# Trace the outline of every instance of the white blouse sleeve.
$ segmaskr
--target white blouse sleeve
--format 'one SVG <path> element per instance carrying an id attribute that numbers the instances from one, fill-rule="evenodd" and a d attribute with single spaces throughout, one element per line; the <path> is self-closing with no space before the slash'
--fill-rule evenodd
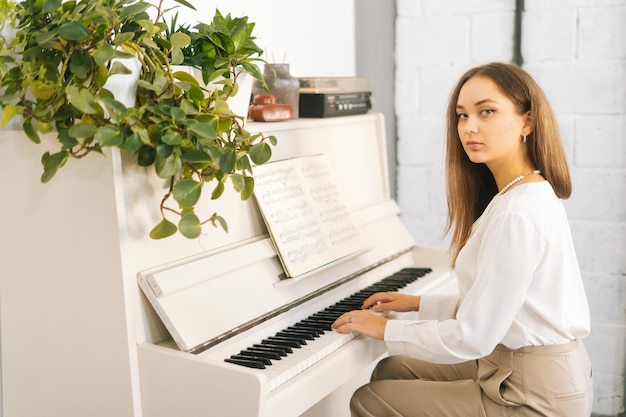
<path id="1" fill-rule="evenodd" d="M 471 254 L 470 262 L 475 264 L 465 270 L 457 265 L 458 280 L 473 281 L 461 289 L 461 302 L 454 318 L 441 321 L 431 320 L 391 320 L 386 323 L 385 340 L 391 353 L 404 354 L 437 363 L 456 363 L 485 356 L 500 342 L 511 327 L 517 314 L 524 302 L 526 293 L 536 269 L 542 257 L 543 247 L 537 227 L 524 214 L 505 212 L 497 214 L 490 219 L 479 239 L 470 240 L 464 249 Z"/>

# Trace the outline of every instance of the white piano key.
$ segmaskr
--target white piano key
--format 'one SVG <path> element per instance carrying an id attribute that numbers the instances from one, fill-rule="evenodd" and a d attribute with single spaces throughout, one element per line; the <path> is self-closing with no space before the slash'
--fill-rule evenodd
<path id="1" fill-rule="evenodd" d="M 357 335 L 353 333 L 345 334 L 340 334 L 333 331 L 329 331 L 298 349 L 294 349 L 295 352 L 280 360 L 273 360 L 271 365 L 262 371 L 267 377 L 269 381 L 270 390 L 273 390 L 317 363 L 333 352 L 345 345 Z"/>

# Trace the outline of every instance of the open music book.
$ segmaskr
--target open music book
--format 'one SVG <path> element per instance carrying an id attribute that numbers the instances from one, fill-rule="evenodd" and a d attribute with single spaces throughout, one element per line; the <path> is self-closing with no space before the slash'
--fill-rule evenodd
<path id="1" fill-rule="evenodd" d="M 255 177 L 255 196 L 287 277 L 292 278 L 300 276 L 335 261 L 364 250 L 364 243 L 359 230 L 353 219 L 330 163 L 326 155 L 315 155 L 284 160 L 254 167 Z"/>

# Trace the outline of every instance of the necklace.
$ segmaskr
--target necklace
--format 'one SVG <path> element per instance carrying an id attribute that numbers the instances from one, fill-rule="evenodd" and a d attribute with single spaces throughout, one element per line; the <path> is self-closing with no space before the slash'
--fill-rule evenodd
<path id="1" fill-rule="evenodd" d="M 519 176 L 514 179 L 504 187 L 497 194 L 497 195 L 501 195 L 505 193 L 507 191 L 514 185 L 525 178 L 533 174 L 539 174 L 542 172 L 539 170 L 534 170 Z"/>

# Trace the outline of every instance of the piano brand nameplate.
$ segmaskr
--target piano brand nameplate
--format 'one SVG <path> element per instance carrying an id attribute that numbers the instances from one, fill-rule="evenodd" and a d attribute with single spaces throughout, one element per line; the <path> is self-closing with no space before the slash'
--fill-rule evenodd
<path id="1" fill-rule="evenodd" d="M 351 213 L 326 155 L 315 155 L 280 161 L 254 167 L 255 177 L 255 196 L 279 256 L 287 277 L 292 278 L 300 276 L 337 260 L 351 255 L 364 249 L 364 242 Z"/>

